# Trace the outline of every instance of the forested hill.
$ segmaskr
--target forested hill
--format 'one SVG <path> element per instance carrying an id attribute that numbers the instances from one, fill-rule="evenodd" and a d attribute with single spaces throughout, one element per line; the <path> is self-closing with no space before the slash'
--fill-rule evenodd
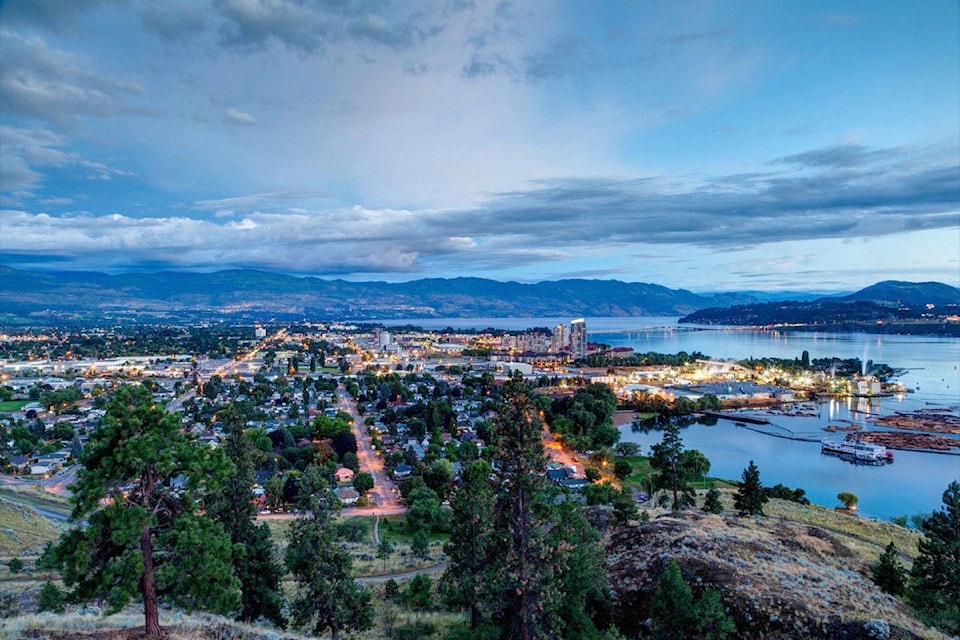
<path id="1" fill-rule="evenodd" d="M 404 283 L 362 282 L 291 276 L 252 270 L 234 270 L 211 273 L 166 272 L 113 275 L 89 272 L 46 272 L 14 269 L 0 266 L 0 309 L 7 323 L 39 317 L 63 320 L 91 321 L 123 318 L 158 321 L 209 318 L 237 320 L 294 319 L 322 320 L 451 317 L 647 316 L 678 316 L 703 308 L 755 302 L 755 297 L 735 294 L 698 295 L 684 289 L 671 289 L 654 284 L 575 279 L 525 284 L 476 278 L 424 279 Z"/>
<path id="2" fill-rule="evenodd" d="M 821 298 L 810 301 L 785 301 L 709 308 L 696 311 L 680 319 L 682 323 L 741 326 L 781 327 L 802 330 L 835 331 L 862 331 L 874 333 L 889 333 L 951 335 L 960 335 L 960 289 L 936 282 L 918 283 L 885 281 L 846 296 Z"/>

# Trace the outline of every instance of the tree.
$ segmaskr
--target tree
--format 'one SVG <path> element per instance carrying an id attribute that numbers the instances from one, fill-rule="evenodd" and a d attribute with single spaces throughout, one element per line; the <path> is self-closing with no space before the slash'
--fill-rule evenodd
<path id="1" fill-rule="evenodd" d="M 441 458 L 434 461 L 423 473 L 423 478 L 427 486 L 435 491 L 441 502 L 447 497 L 454 476 L 454 472 L 452 464 L 449 460 Z"/>
<path id="2" fill-rule="evenodd" d="M 339 640 L 340 630 L 362 631 L 373 627 L 373 611 L 370 592 L 356 582 L 352 576 L 352 559 L 348 551 L 340 546 L 337 533 L 331 515 L 338 503 L 327 487 L 317 480 L 318 473 L 312 467 L 307 476 L 302 505 L 309 515 L 296 519 L 291 527 L 285 563 L 297 582 L 297 594 L 290 606 L 294 624 L 300 628 L 309 627 L 312 633 L 317 635 L 329 629 L 333 640 Z"/>
<path id="3" fill-rule="evenodd" d="M 272 476 L 264 482 L 264 493 L 268 506 L 275 509 L 282 505 L 283 501 L 283 492 L 284 482 L 282 478 L 278 476 Z"/>
<path id="4" fill-rule="evenodd" d="M 545 468 L 547 459 L 543 449 L 541 420 L 530 399 L 528 388 L 517 380 L 508 380 L 501 390 L 503 400 L 496 419 L 497 433 L 496 457 L 504 463 L 495 502 L 495 545 L 499 551 L 494 575 L 497 595 L 495 613 L 501 628 L 502 637 L 520 640 L 538 640 L 555 635 L 557 602 L 559 595 L 548 558 L 545 536 L 547 518 Z"/>
<path id="5" fill-rule="evenodd" d="M 873 582 L 879 586 L 884 592 L 897 596 L 902 596 L 906 591 L 906 573 L 899 560 L 899 554 L 895 544 L 892 540 L 887 546 L 877 562 L 871 569 Z"/>
<path id="6" fill-rule="evenodd" d="M 452 517 L 452 530 L 444 551 L 451 560 L 444 579 L 455 586 L 455 590 L 470 613 L 471 628 L 477 628 L 482 622 L 481 612 L 486 588 L 486 573 L 492 548 L 492 515 L 494 503 L 494 494 L 489 480 L 492 470 L 487 461 L 475 461 L 467 466 L 461 473 L 461 484 L 451 499 Z"/>
<path id="7" fill-rule="evenodd" d="M 768 500 L 761 484 L 758 469 L 751 459 L 748 468 L 744 470 L 734 501 L 734 506 L 740 516 L 749 515 L 764 515 L 763 506 Z"/>
<path id="8" fill-rule="evenodd" d="M 672 495 L 672 500 L 667 499 L 670 503 L 672 510 L 676 511 L 695 504 L 695 494 L 689 483 L 692 477 L 704 474 L 709 468 L 709 463 L 699 451 L 694 450 L 686 451 L 683 446 L 678 425 L 671 423 L 664 427 L 662 441 L 652 446 L 651 466 L 659 472 L 654 480 L 654 489 L 670 491 Z M 706 461 L 706 470 L 704 470 L 704 461 Z"/>
<path id="9" fill-rule="evenodd" d="M 382 568 L 385 573 L 386 570 L 386 561 L 392 553 L 394 549 L 393 543 L 389 540 L 385 538 L 381 538 L 381 540 L 377 547 L 376 556 L 379 559 L 383 560 L 383 566 Z"/>
<path id="10" fill-rule="evenodd" d="M 553 568 L 554 579 L 560 586 L 560 599 L 562 604 L 558 608 L 558 630 L 562 630 L 562 637 L 572 640 L 597 637 L 599 633 L 590 613 L 604 610 L 610 603 L 610 591 L 604 562 L 606 555 L 600 544 L 601 534 L 587 521 L 578 505 L 570 501 L 565 501 L 552 508 L 552 521 L 547 540 L 555 561 Z"/>
<path id="11" fill-rule="evenodd" d="M 360 472 L 355 475 L 353 482 L 353 485 L 355 489 L 361 496 L 366 494 L 369 491 L 374 488 L 374 480 L 372 475 L 366 472 Z"/>
<path id="12" fill-rule="evenodd" d="M 432 604 L 432 582 L 429 576 L 425 574 L 418 574 L 412 578 L 406 590 L 404 599 L 410 608 L 416 610 L 425 610 L 431 608 Z"/>
<path id="13" fill-rule="evenodd" d="M 109 403 L 99 429 L 93 433 L 81 458 L 83 466 L 73 486 L 74 508 L 71 517 L 76 522 L 86 519 L 86 527 L 72 529 L 44 553 L 44 565 L 58 567 L 74 600 L 105 599 L 109 613 L 119 610 L 138 593 L 143 601 L 146 636 L 160 636 L 158 609 L 160 597 L 187 609 L 204 609 L 227 615 L 240 609 L 239 583 L 232 573 L 231 545 L 223 528 L 200 514 L 194 497 L 199 489 L 209 494 L 227 464 L 216 452 L 180 431 L 180 420 L 154 401 L 146 387 L 125 386 L 118 389 Z"/>
<path id="14" fill-rule="evenodd" d="M 719 514 L 723 512 L 723 506 L 720 499 L 720 491 L 714 487 L 713 487 L 708 490 L 704 500 L 704 503 L 702 508 L 704 512 L 715 514 Z"/>
<path id="15" fill-rule="evenodd" d="M 263 617 L 282 627 L 286 624 L 282 612 L 282 597 L 281 581 L 284 573 L 277 559 L 277 550 L 266 524 L 256 525 L 252 491 L 253 477 L 253 443 L 244 432 L 245 418 L 234 404 L 219 413 L 225 435 L 221 448 L 234 466 L 219 492 L 208 501 L 208 512 L 215 521 L 222 523 L 233 545 L 234 573 L 241 585 L 241 605 L 240 619 L 248 623 Z"/>
<path id="16" fill-rule="evenodd" d="M 56 584 L 48 580 L 44 584 L 40 590 L 37 602 L 37 611 L 42 612 L 48 611 L 55 613 L 63 613 L 65 610 L 65 604 L 63 592 Z"/>
<path id="17" fill-rule="evenodd" d="M 630 490 L 622 487 L 621 491 L 614 491 L 612 503 L 614 510 L 613 514 L 616 524 L 625 524 L 632 520 L 636 520 L 639 516 L 639 510 Z"/>
<path id="18" fill-rule="evenodd" d="M 654 637 L 663 640 L 684 640 L 689 637 L 695 622 L 693 606 L 693 596 L 690 588 L 682 576 L 680 566 L 675 560 L 671 559 L 661 574 L 651 604 L 650 615 Z"/>
<path id="19" fill-rule="evenodd" d="M 24 567 L 24 563 L 20 558 L 14 557 L 8 563 L 8 567 L 11 573 L 19 573 L 23 571 Z"/>
<path id="20" fill-rule="evenodd" d="M 626 460 L 616 460 L 614 464 L 614 475 L 621 481 L 627 478 L 633 471 L 631 463 Z"/>
<path id="21" fill-rule="evenodd" d="M 858 497 L 854 494 L 850 492 L 841 492 L 837 494 L 837 499 L 842 502 L 847 510 L 855 510 L 858 502 Z"/>
<path id="22" fill-rule="evenodd" d="M 732 619 L 725 613 L 719 592 L 709 588 L 695 604 L 689 584 L 683 579 L 679 564 L 671 558 L 660 576 L 651 606 L 650 615 L 654 637 L 663 640 L 686 640 L 696 638 L 707 640 L 723 640 L 731 633 L 736 633 L 736 627 Z"/>
<path id="23" fill-rule="evenodd" d="M 960 482 L 952 481 L 943 494 L 944 508 L 933 513 L 922 522 L 921 529 L 924 537 L 918 545 L 919 553 L 912 567 L 910 579 L 910 601 L 929 619 L 949 633 L 954 634 L 960 633 Z"/>
<path id="24" fill-rule="evenodd" d="M 426 561 L 429 557 L 429 540 L 426 533 L 423 529 L 418 529 L 411 538 L 411 550 L 414 555 L 422 560 Z"/>

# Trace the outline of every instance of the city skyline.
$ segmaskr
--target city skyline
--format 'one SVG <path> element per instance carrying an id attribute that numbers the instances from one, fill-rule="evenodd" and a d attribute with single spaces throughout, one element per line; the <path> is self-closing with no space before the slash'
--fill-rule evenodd
<path id="1" fill-rule="evenodd" d="M 15 267 L 118 272 L 247 268 L 353 280 L 402 280 L 466 276 L 529 282 L 579 277 L 649 282 L 701 292 L 739 290 L 851 291 L 887 279 L 960 283 L 960 9 L 955 2 L 897 3 L 572 3 L 446 1 L 323 5 L 292 0 L 224 0 L 212 3 L 12 0 L 0 9 L 0 262 Z"/>

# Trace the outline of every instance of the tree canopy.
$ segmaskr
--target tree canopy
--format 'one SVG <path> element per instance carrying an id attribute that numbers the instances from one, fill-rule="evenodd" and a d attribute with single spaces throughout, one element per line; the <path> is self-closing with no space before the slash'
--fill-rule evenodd
<path id="1" fill-rule="evenodd" d="M 180 431 L 180 420 L 155 402 L 147 389 L 139 386 L 120 387 L 107 405 L 100 428 L 92 435 L 81 457 L 82 468 L 73 487 L 73 521 L 86 520 L 86 526 L 72 529 L 44 554 L 44 563 L 59 568 L 73 601 L 104 600 L 110 612 L 117 611 L 138 595 L 143 601 L 146 636 L 160 636 L 158 605 L 161 598 L 188 610 L 202 609 L 224 614 L 236 613 L 240 606 L 239 582 L 233 574 L 231 542 L 222 527 L 200 514 L 195 497 L 212 490 L 228 465 L 215 451 Z"/>

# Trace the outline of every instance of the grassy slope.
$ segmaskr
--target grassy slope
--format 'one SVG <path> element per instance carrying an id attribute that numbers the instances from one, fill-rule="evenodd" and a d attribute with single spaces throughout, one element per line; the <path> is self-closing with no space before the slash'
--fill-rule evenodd
<path id="1" fill-rule="evenodd" d="M 38 554 L 46 543 L 57 538 L 61 532 L 60 528 L 38 514 L 30 508 L 13 503 L 0 497 L 0 556 L 7 557 Z"/>

